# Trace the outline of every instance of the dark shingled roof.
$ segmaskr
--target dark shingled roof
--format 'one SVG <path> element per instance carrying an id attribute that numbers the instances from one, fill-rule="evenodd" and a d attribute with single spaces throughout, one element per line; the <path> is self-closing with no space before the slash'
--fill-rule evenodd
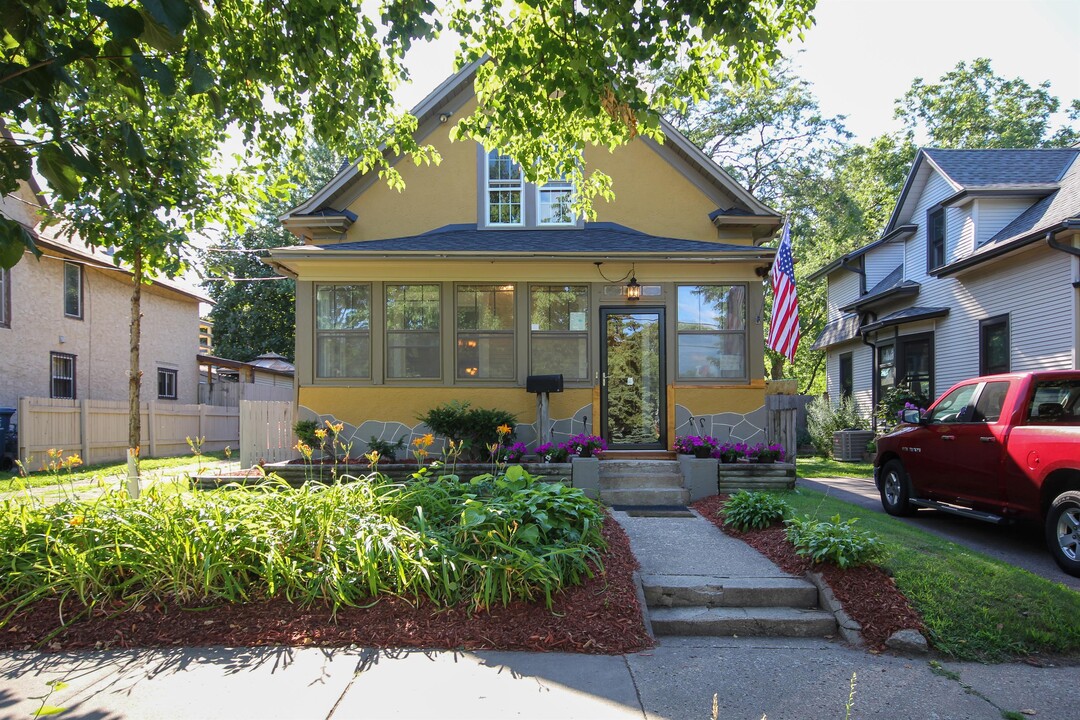
<path id="1" fill-rule="evenodd" d="M 859 316 L 854 314 L 847 314 L 827 324 L 811 347 L 812 350 L 819 350 L 857 338 L 859 334 Z"/>
<path id="2" fill-rule="evenodd" d="M 887 315 L 874 322 L 863 325 L 860 332 L 867 333 L 884 328 L 916 321 L 947 316 L 950 308 L 944 307 L 910 307 Z"/>
<path id="3" fill-rule="evenodd" d="M 953 181 L 967 190 L 1050 184 L 1060 181 L 1079 151 L 1072 149 L 990 149 L 972 150 L 927 148 L 922 151 Z"/>
<path id="4" fill-rule="evenodd" d="M 668 238 L 653 236 L 613 223 L 587 223 L 584 229 L 539 230 L 533 229 L 480 230 L 474 225 L 451 225 L 416 236 L 379 240 L 361 241 L 321 246 L 325 251 L 393 252 L 439 253 L 444 252 L 485 252 L 512 255 L 520 253 L 539 253 L 548 254 L 590 252 L 595 253 L 662 253 L 711 254 L 760 252 L 769 250 L 748 246 Z"/>
<path id="5" fill-rule="evenodd" d="M 917 282 L 903 279 L 904 267 L 902 263 L 868 292 L 860 297 L 855 301 L 842 308 L 845 312 L 871 306 L 891 298 L 910 297 L 918 295 L 921 285 Z"/>

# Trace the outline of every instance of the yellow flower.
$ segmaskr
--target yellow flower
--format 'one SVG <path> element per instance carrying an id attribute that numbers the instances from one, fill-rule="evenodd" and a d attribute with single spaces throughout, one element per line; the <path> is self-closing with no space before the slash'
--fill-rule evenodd
<path id="1" fill-rule="evenodd" d="M 497 431 L 500 436 L 504 436 L 510 434 L 512 429 L 508 424 L 503 424 L 498 427 Z"/>
<path id="2" fill-rule="evenodd" d="M 325 438 L 327 434 L 326 430 L 320 428 L 315 430 L 314 433 L 316 437 L 321 440 Z"/>
<path id="3" fill-rule="evenodd" d="M 429 433 L 423 436 L 423 444 L 425 448 L 432 445 L 434 442 L 434 438 L 433 434 Z"/>
<path id="4" fill-rule="evenodd" d="M 77 515 L 72 517 L 69 523 L 72 527 L 76 527 L 82 525 L 84 522 L 84 517 L 81 515 Z"/>
<path id="5" fill-rule="evenodd" d="M 324 420 L 326 426 L 336 435 L 342 432 L 343 428 L 343 422 L 336 423 L 332 423 L 328 420 Z"/>
<path id="6" fill-rule="evenodd" d="M 381 457 L 379 451 L 373 450 L 364 456 L 370 462 L 368 463 L 372 466 L 376 465 L 379 461 Z"/>

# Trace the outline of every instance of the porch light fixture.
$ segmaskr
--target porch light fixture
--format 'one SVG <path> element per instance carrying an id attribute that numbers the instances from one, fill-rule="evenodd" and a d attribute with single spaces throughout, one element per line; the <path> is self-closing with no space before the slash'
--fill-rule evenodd
<path id="1" fill-rule="evenodd" d="M 636 279 L 635 268 L 632 268 L 630 281 L 626 284 L 626 296 L 628 301 L 636 301 L 640 299 L 642 294 L 642 288 Z"/>

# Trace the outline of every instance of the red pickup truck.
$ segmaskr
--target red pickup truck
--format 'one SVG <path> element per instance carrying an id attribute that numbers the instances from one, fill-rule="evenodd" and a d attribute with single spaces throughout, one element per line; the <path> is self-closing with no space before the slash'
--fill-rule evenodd
<path id="1" fill-rule="evenodd" d="M 873 473 L 885 511 L 893 515 L 908 515 L 917 507 L 929 507 L 993 522 L 1025 519 L 1043 521 L 1049 550 L 1060 567 L 1071 575 L 1080 576 L 1080 371 L 1053 371 L 980 377 L 957 384 L 944 394 L 921 416 L 917 410 L 903 411 L 903 424 L 878 440 Z"/>

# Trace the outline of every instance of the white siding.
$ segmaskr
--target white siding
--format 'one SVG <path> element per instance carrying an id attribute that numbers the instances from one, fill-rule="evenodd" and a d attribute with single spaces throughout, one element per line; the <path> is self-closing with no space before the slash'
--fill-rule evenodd
<path id="1" fill-rule="evenodd" d="M 977 214 L 974 203 L 958 208 L 951 208 L 946 210 L 946 262 L 951 263 L 968 256 L 973 252 L 975 245 Z"/>
<path id="2" fill-rule="evenodd" d="M 871 349 L 859 340 L 830 348 L 826 357 L 827 391 L 831 400 L 834 405 L 838 403 L 840 396 L 839 371 L 839 361 L 840 355 L 851 352 L 853 356 L 853 397 L 861 413 L 868 418 L 871 414 L 871 407 L 873 373 Z"/>
<path id="3" fill-rule="evenodd" d="M 926 184 L 925 190 L 916 203 L 911 219 L 912 224 L 919 226 L 916 232 L 905 244 L 905 256 L 904 261 L 906 278 L 925 284 L 930 278 L 927 274 L 926 213 L 930 208 L 940 203 L 953 193 L 953 189 L 945 179 L 935 172 L 932 172 Z M 948 237 L 951 228 L 959 228 L 959 211 L 949 208 L 946 212 L 946 232 Z M 918 305 L 927 305 L 920 294 Z"/>
<path id="4" fill-rule="evenodd" d="M 981 244 L 987 241 L 1033 204 L 1031 199 L 1004 198 L 1002 199 L 980 199 L 973 202 L 976 207 L 977 226 L 975 237 L 975 243 Z"/>
<path id="5" fill-rule="evenodd" d="M 847 305 L 858 299 L 860 292 L 859 275 L 839 268 L 828 276 L 828 310 L 827 323 L 835 320 L 841 316 L 839 308 Z"/>
<path id="6" fill-rule="evenodd" d="M 904 263 L 905 248 L 903 243 L 895 242 L 889 242 L 871 250 L 865 255 L 866 279 L 867 291 L 872 289 L 897 267 Z"/>

